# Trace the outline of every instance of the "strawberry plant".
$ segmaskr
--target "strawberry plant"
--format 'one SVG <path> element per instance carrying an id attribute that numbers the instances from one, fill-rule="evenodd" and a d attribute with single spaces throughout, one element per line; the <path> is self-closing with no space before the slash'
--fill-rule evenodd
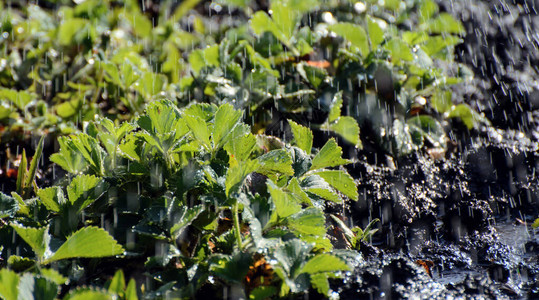
<path id="1" fill-rule="evenodd" d="M 84 132 L 62 138 L 60 151 L 50 159 L 72 174 L 68 185 L 38 189 L 34 198 L 23 203 L 3 194 L 5 223 L 4 234 L 14 231 L 18 237 L 14 243 L 28 246 L 35 255 L 10 256 L 8 266 L 13 269 L 26 268 L 31 278 L 39 275 L 42 269 L 59 260 L 69 260 L 68 264 L 57 266 L 61 275 L 74 280 L 67 270 L 75 266 L 84 267 L 83 258 L 114 256 L 110 262 L 123 269 L 122 260 L 137 258 L 152 280 L 152 284 L 144 289 L 151 295 L 191 296 L 212 278 L 218 278 L 219 285 L 241 287 L 238 293 L 246 295 L 300 293 L 310 287 L 325 295 L 329 293 L 328 279 L 351 268 L 349 259 L 357 254 L 341 252 L 334 253 L 326 232 L 324 209 L 327 201 L 342 202 L 344 198 L 358 200 L 356 183 L 342 166 L 351 162 L 342 158 L 342 150 L 332 138 L 318 151 L 312 151 L 313 135 L 309 129 L 289 120 L 294 137 L 290 144 L 273 137 L 252 134 L 248 126 L 242 122 L 242 113 L 228 104 L 219 105 L 193 104 L 181 110 L 167 100 L 151 102 L 144 114 L 131 123 L 116 125 L 107 118 L 90 124 Z M 246 277 L 252 264 L 264 258 L 273 274 L 267 283 L 254 286 L 246 285 Z M 105 225 L 122 219 L 123 227 Z M 36 216 L 46 217 L 36 223 Z M 15 279 L 22 275 L 8 273 Z"/>

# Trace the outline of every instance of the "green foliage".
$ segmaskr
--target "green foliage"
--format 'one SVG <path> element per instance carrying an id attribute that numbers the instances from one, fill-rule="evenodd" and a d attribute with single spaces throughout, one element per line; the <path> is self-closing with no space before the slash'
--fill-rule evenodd
<path id="1" fill-rule="evenodd" d="M 63 138 L 60 150 L 68 158 L 81 157 L 80 163 L 74 160 L 60 165 L 73 174 L 65 185 L 38 189 L 36 199 L 23 215 L 16 199 L 5 196 L 5 214 L 12 220 L 11 227 L 35 255 L 11 260 L 12 266 L 26 264 L 38 269 L 61 260 L 76 263 L 78 258 L 94 258 L 126 255 L 125 248 L 134 255 L 147 258 L 143 267 L 167 269 L 172 260 L 189 266 L 182 276 L 194 276 L 186 271 L 191 267 L 200 270 L 199 279 L 185 285 L 177 285 L 171 281 L 162 283 L 154 292 L 169 291 L 182 295 L 189 295 L 209 276 L 217 276 L 230 284 L 242 283 L 256 256 L 274 253 L 278 263 L 272 266 L 278 275 L 272 280 L 281 285 L 281 294 L 300 292 L 311 287 L 326 295 L 330 291 L 326 279 L 335 272 L 349 269 L 346 263 L 331 254 L 332 245 L 326 236 L 325 217 L 322 207 L 324 200 L 342 202 L 344 196 L 357 201 L 357 185 L 344 169 L 330 169 L 350 162 L 342 158 L 342 151 L 333 138 L 315 155 L 307 152 L 312 149 L 312 133 L 310 129 L 291 122 L 298 147 L 267 136 L 254 136 L 243 122 L 241 112 L 227 103 L 219 106 L 195 104 L 181 110 L 167 100 L 153 102 L 135 123 L 116 124 L 105 118 L 87 126 L 86 132 Z M 128 215 L 133 218 L 131 232 L 148 244 L 120 244 L 117 240 L 125 241 L 122 235 L 110 234 L 102 227 L 95 227 L 105 215 L 112 212 L 118 218 Z M 122 273 L 117 273 L 107 285 L 107 291 L 81 289 L 72 291 L 68 297 L 108 297 L 115 295 L 131 299 L 137 296 L 134 283 L 127 285 Z M 22 226 L 34 217 L 32 210 L 47 216 L 40 227 Z M 57 285 L 66 284 L 63 279 L 66 269 L 57 274 L 49 273 L 48 278 Z M 222 213 L 230 215 L 232 226 L 221 229 Z M 149 257 L 146 253 L 146 247 L 153 249 L 159 244 L 164 250 Z M 137 187 L 132 199 L 126 197 L 134 183 Z M 332 263 L 329 269 L 315 266 L 320 262 Z M 285 249 L 302 246 L 299 254 Z M 266 245 L 271 252 L 264 252 L 260 245 Z M 254 182 L 256 176 L 265 178 L 259 183 Z M 121 256 L 114 259 L 119 263 L 123 260 Z M 160 271 L 149 276 L 155 279 Z"/>
<path id="2" fill-rule="evenodd" d="M 360 242 L 366 242 L 370 241 L 371 237 L 379 230 L 377 229 L 373 229 L 374 224 L 378 223 L 380 219 L 373 219 L 363 230 L 359 227 L 355 227 L 351 229 L 339 218 L 332 214 L 331 216 L 333 220 L 342 231 L 347 241 L 352 249 L 360 249 Z"/>
<path id="3" fill-rule="evenodd" d="M 539 218 L 537 218 L 532 224 L 532 226 L 534 229 L 539 227 Z"/>
<path id="4" fill-rule="evenodd" d="M 472 78 L 469 70 L 461 66 L 455 79 L 437 67 L 436 59 L 452 62 L 452 49 L 462 41 L 463 26 L 430 0 L 404 1 L 366 1 L 366 12 L 348 12 L 348 1 L 284 0 L 269 1 L 269 11 L 261 11 L 255 2 L 234 0 L 214 1 L 239 10 L 237 22 L 226 24 L 200 14 L 199 0 L 153 2 L 158 11 L 141 10 L 136 0 L 112 1 L 55 1 L 56 11 L 35 5 L 0 12 L 4 30 L 11 35 L 0 44 L 0 122 L 6 133 L 49 133 L 60 147 L 49 159 L 68 173 L 51 186 L 40 188 L 35 184 L 45 139 L 41 138 L 31 162 L 23 149 L 18 169 L 16 189 L 10 196 L 0 193 L 0 234 L 17 238 L 3 243 L 2 256 L 20 249 L 0 272 L 0 296 L 5 299 L 58 298 L 61 290 L 66 299 L 194 298 L 198 290 L 209 285 L 237 289 L 243 298 L 298 297 L 310 289 L 329 297 L 329 278 L 338 278 L 353 266 L 338 255 L 328 237 L 325 208 L 359 198 L 357 183 L 344 167 L 353 161 L 343 157 L 343 147 L 349 145 L 361 150 L 360 127 L 371 123 L 381 145 L 395 157 L 427 147 L 446 148 L 445 120 L 456 117 L 470 130 L 489 122 L 465 104 L 453 103 L 449 85 Z M 332 216 L 353 250 L 375 233 L 372 222 L 364 229 L 347 227 L 338 217 Z M 262 264 L 271 272 L 264 284 L 250 286 L 252 271 Z M 291 129 L 285 140 L 263 134 L 287 123 Z M 319 133 L 319 129 L 332 135 L 328 140 L 314 141 Z M 389 123 L 377 123 L 381 115 L 391 115 Z M 146 278 L 130 279 L 133 269 Z M 401 26 L 404 20 L 411 20 L 414 26 Z"/>

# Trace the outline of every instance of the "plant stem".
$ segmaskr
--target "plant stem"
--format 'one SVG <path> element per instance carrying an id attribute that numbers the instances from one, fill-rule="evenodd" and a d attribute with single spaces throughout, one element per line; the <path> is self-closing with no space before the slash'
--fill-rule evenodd
<path id="1" fill-rule="evenodd" d="M 241 251 L 243 247 L 242 246 L 241 230 L 239 220 L 238 206 L 237 199 L 233 205 L 233 219 L 234 223 L 236 240 L 238 245 L 239 250 Z"/>

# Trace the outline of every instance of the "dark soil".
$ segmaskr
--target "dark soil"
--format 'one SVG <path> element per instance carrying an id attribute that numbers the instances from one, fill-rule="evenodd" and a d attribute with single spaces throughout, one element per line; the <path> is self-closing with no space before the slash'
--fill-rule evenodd
<path id="1" fill-rule="evenodd" d="M 379 218 L 378 228 L 382 230 L 373 237 L 372 246 L 362 247 L 363 260 L 347 278 L 345 286 L 336 282 L 333 287 L 343 299 L 438 298 L 456 297 L 492 299 L 496 298 L 539 299 L 539 231 L 531 229 L 530 223 L 539 216 L 539 88 L 539 1 L 505 1 L 439 0 L 440 7 L 462 21 L 467 31 L 463 44 L 456 48 L 457 60 L 472 69 L 476 75 L 472 82 L 460 84 L 454 88 L 454 103 L 465 102 L 484 114 L 493 125 L 480 131 L 451 133 L 458 150 L 447 154 L 445 159 L 436 160 L 425 154 L 417 153 L 396 161 L 397 168 L 364 163 L 355 166 L 352 171 L 359 182 L 360 200 L 350 205 L 349 213 L 353 223 L 363 227 L 373 218 Z"/>

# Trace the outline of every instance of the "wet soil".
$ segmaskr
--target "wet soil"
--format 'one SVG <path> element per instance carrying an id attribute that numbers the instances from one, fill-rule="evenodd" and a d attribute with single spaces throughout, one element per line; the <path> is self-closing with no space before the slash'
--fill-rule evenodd
<path id="1" fill-rule="evenodd" d="M 539 299 L 539 230 L 531 228 L 530 223 L 539 216 L 539 67 L 539 1 L 489 1 L 451 0 L 438 2 L 442 10 L 452 14 L 463 22 L 467 32 L 464 43 L 456 48 L 457 60 L 472 69 L 477 76 L 471 81 L 454 87 L 454 103 L 465 102 L 484 114 L 493 125 L 482 130 L 451 132 L 457 150 L 438 161 L 425 153 L 416 153 L 385 166 L 379 164 L 359 163 L 351 169 L 359 184 L 360 200 L 349 204 L 347 221 L 363 227 L 374 218 L 379 218 L 377 233 L 370 244 L 362 248 L 363 260 L 354 271 L 346 276 L 345 285 L 334 283 L 333 288 L 344 299 L 450 298 L 517 299 Z"/>

